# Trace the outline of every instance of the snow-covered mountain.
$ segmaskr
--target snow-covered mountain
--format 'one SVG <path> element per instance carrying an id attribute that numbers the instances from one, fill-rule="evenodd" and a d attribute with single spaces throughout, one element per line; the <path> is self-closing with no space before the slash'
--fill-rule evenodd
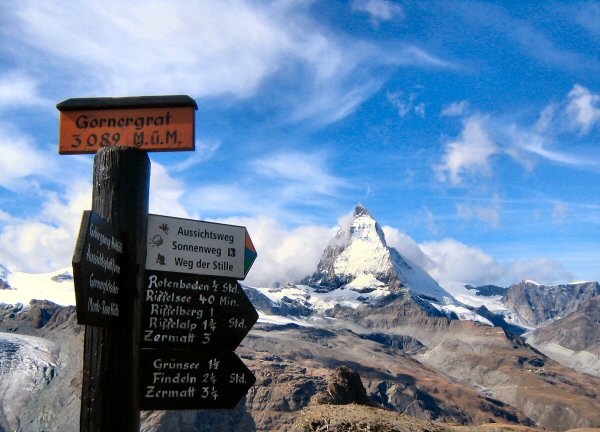
<path id="1" fill-rule="evenodd" d="M 364 205 L 358 204 L 351 217 L 339 229 L 325 249 L 315 272 L 306 277 L 299 283 L 276 288 L 246 288 L 252 300 L 262 312 L 262 319 L 282 319 L 265 316 L 266 314 L 299 318 L 327 314 L 337 308 L 347 308 L 356 309 L 363 305 L 376 305 L 396 296 L 405 296 L 413 307 L 421 310 L 427 315 L 448 317 L 454 319 L 477 321 L 492 326 L 492 322 L 458 301 L 438 284 L 424 269 L 404 257 L 395 249 L 387 245 L 384 234 L 378 223 Z"/>
<path id="2" fill-rule="evenodd" d="M 456 298 L 463 303 L 476 308 L 483 306 L 495 313 L 502 316 L 509 322 L 530 330 L 543 326 L 562 318 L 573 312 L 578 308 L 587 304 L 594 298 L 600 296 L 600 285 L 596 282 L 578 282 L 556 285 L 545 285 L 529 280 L 525 280 L 507 287 L 501 287 L 489 285 L 478 287 L 466 286 L 464 291 L 456 294 Z"/>
<path id="3" fill-rule="evenodd" d="M 360 204 L 355 209 L 351 220 L 339 229 L 337 233 L 325 250 L 315 272 L 303 280 L 304 284 L 320 288 L 324 291 L 330 291 L 341 288 L 345 288 L 364 293 L 379 289 L 383 289 L 390 292 L 406 289 L 443 304 L 454 303 L 453 296 L 446 291 L 420 267 L 399 254 L 397 250 L 386 244 L 384 233 L 378 223 L 364 206 Z"/>
<path id="4" fill-rule="evenodd" d="M 0 304 L 7 304 L 14 305 L 18 304 L 29 305 L 30 301 L 34 299 L 41 300 L 48 300 L 63 306 L 75 305 L 75 296 L 72 272 L 70 268 L 66 268 L 54 272 L 38 274 L 32 274 L 21 272 L 11 272 L 0 264 L 0 288 L 2 288 L 3 281 L 6 289 L 0 289 L 0 300 Z"/>

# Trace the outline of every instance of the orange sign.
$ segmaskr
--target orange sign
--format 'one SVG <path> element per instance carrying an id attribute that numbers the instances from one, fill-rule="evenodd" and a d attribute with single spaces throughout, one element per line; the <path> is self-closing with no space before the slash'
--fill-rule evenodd
<path id="1" fill-rule="evenodd" d="M 71 99 L 56 105 L 60 111 L 60 125 L 59 154 L 70 154 L 96 153 L 100 148 L 112 146 L 128 146 L 150 151 L 175 151 L 195 149 L 195 103 L 190 97 L 173 96 L 151 97 Z M 168 106 L 169 101 L 176 101 L 178 106 Z"/>

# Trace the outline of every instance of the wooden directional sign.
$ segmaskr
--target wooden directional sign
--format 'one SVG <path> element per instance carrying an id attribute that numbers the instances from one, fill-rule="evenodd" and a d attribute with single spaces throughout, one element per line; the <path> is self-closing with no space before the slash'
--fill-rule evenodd
<path id="1" fill-rule="evenodd" d="M 59 154 L 70 154 L 96 153 L 100 148 L 114 146 L 126 146 L 135 147 L 148 151 L 175 151 L 195 149 L 195 112 L 197 106 L 194 100 L 188 96 L 158 96 L 107 98 L 81 98 L 65 100 L 57 105 L 60 115 Z"/>
<path id="2" fill-rule="evenodd" d="M 204 352 L 200 353 L 184 350 L 158 350 L 142 349 L 140 359 L 140 394 L 142 410 L 199 409 L 230 409 L 235 407 L 255 382 L 255 377 L 234 352 Z"/>
<path id="3" fill-rule="evenodd" d="M 258 314 L 236 279 L 145 270 L 142 321 L 142 348 L 181 348 L 193 351 L 218 350 L 234 351 L 258 319 Z"/>
<path id="4" fill-rule="evenodd" d="M 244 279 L 257 256 L 255 249 L 245 227 L 163 216 L 149 214 L 148 219 L 148 238 L 146 266 L 146 270 L 164 271 L 227 277 L 237 279 Z"/>
<path id="5" fill-rule="evenodd" d="M 106 327 L 116 325 L 119 321 L 122 308 L 121 275 L 121 264 L 123 252 L 123 243 L 110 223 L 93 212 L 85 211 L 83 215 L 82 222 L 72 262 L 73 266 L 77 315 L 78 323 L 82 324 Z"/>

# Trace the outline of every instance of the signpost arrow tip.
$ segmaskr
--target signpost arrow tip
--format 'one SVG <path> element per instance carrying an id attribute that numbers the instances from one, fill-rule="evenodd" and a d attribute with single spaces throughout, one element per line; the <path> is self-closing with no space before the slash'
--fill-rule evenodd
<path id="1" fill-rule="evenodd" d="M 257 253 L 255 248 L 253 244 L 247 231 L 246 230 L 245 237 L 245 249 L 244 270 L 244 274 L 247 275 L 249 270 L 252 266 L 257 257 Z"/>

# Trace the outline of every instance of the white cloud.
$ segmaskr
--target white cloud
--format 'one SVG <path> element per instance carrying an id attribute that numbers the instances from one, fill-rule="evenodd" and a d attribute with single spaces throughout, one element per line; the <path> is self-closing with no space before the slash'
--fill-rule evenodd
<path id="1" fill-rule="evenodd" d="M 30 1 L 18 2 L 15 13 L 14 37 L 38 48 L 79 78 L 81 84 L 101 94 L 145 94 L 157 92 L 190 93 L 201 96 L 230 93 L 243 97 L 253 93 L 264 77 L 274 71 L 279 64 L 278 57 L 289 48 L 289 38 L 273 18 L 258 7 L 252 7 L 242 1 L 202 2 L 195 3 L 185 2 L 140 1 L 122 2 L 113 0 L 100 3 L 94 1 L 68 2 L 57 2 L 51 5 Z"/>
<path id="2" fill-rule="evenodd" d="M 43 176 L 47 174 L 49 170 L 52 170 L 53 160 L 49 155 L 37 149 L 33 139 L 1 124 L 0 125 L 0 186 L 10 189 L 18 189 L 28 177 L 37 176 Z"/>
<path id="3" fill-rule="evenodd" d="M 528 279 L 548 284 L 570 281 L 572 277 L 565 269 L 561 262 L 547 257 L 538 257 L 502 262 L 478 248 L 468 246 L 454 239 L 446 239 L 439 241 L 433 241 L 420 244 L 422 250 L 434 264 L 433 268 L 428 269 L 431 276 L 439 282 L 441 286 L 451 290 L 460 288 L 466 284 L 476 285 L 495 284 L 505 286 Z"/>
<path id="4" fill-rule="evenodd" d="M 429 269 L 430 275 L 435 279 L 444 287 L 452 288 L 466 284 L 479 285 L 492 282 L 498 280 L 502 275 L 502 269 L 498 261 L 480 249 L 468 246 L 454 239 L 445 239 L 440 241 L 426 242 L 419 245 L 423 251 L 435 265 Z"/>
<path id="5" fill-rule="evenodd" d="M 444 182 L 448 181 L 456 186 L 463 181 L 465 175 L 477 173 L 490 174 L 490 158 L 499 151 L 499 148 L 489 135 L 485 127 L 487 118 L 475 115 L 466 119 L 464 122 L 463 130 L 459 139 L 446 143 L 446 149 L 442 164 L 436 167 L 437 175 L 439 180 Z"/>
<path id="6" fill-rule="evenodd" d="M 382 229 L 384 231 L 386 242 L 389 246 L 395 248 L 400 254 L 409 259 L 409 260 L 427 270 L 434 268 L 435 264 L 423 251 L 414 239 L 405 233 L 395 228 L 388 226 L 383 226 Z"/>
<path id="7" fill-rule="evenodd" d="M 289 223 L 305 223 L 311 214 L 299 214 L 291 210 L 299 205 L 325 207 L 329 206 L 333 197 L 339 197 L 341 190 L 353 187 L 349 181 L 330 172 L 325 153 L 280 152 L 250 161 L 248 165 L 250 175 L 237 177 L 227 183 L 219 183 L 207 184 L 187 190 L 183 199 L 188 210 L 200 213 L 218 213 L 244 215 L 268 215 L 278 220 L 285 220 Z"/>
<path id="8" fill-rule="evenodd" d="M 568 103 L 566 109 L 567 113 L 571 118 L 574 124 L 579 127 L 581 133 L 584 134 L 588 133 L 593 126 L 600 120 L 600 106 L 599 108 L 600 96 L 597 94 L 593 93 L 588 89 L 576 83 L 568 95 Z"/>
<path id="9" fill-rule="evenodd" d="M 315 271 L 320 258 L 332 234 L 331 228 L 320 226 L 303 226 L 295 228 L 287 228 L 274 219 L 266 217 L 257 218 L 231 218 L 220 221 L 224 223 L 245 226 L 257 250 L 258 256 L 244 283 L 253 286 L 265 287 L 280 283 L 296 282 Z"/>
<path id="10" fill-rule="evenodd" d="M 0 75 L 0 108 L 9 108 L 13 109 L 20 106 L 27 105 L 45 106 L 52 104 L 40 96 L 38 88 L 40 84 L 26 73 L 15 71 Z"/>
<path id="11" fill-rule="evenodd" d="M 149 209 L 150 213 L 165 215 L 176 217 L 190 218 L 191 217 L 184 207 L 181 201 L 186 189 L 184 184 L 180 181 L 175 179 L 169 175 L 165 167 L 155 161 L 152 161 L 150 184 L 150 196 Z"/>
<path id="12" fill-rule="evenodd" d="M 278 153 L 253 161 L 252 166 L 255 173 L 260 176 L 277 181 L 277 188 L 281 194 L 289 199 L 304 197 L 315 194 L 329 196 L 337 196 L 339 189 L 348 186 L 347 181 L 330 173 L 326 165 L 325 155 L 312 153 L 289 152 L 291 153 Z"/>
<path id="13" fill-rule="evenodd" d="M 443 116 L 459 116 L 464 114 L 468 107 L 469 101 L 463 100 L 459 102 L 454 102 L 444 107 L 440 114 Z"/>
<path id="14" fill-rule="evenodd" d="M 404 16 L 404 11 L 402 6 L 393 2 L 385 0 L 352 0 L 352 10 L 362 12 L 369 14 L 374 23 L 381 21 L 389 21 L 395 19 L 402 19 Z"/>
<path id="15" fill-rule="evenodd" d="M 390 92 L 386 93 L 386 97 L 389 102 L 397 109 L 398 115 L 402 118 L 413 112 L 420 117 L 425 117 L 425 104 L 423 103 L 416 104 L 417 94 L 411 93 L 405 96 L 401 90 L 396 92 Z"/>
<path id="16" fill-rule="evenodd" d="M 572 134 L 574 126 L 582 133 L 587 133 L 600 119 L 600 108 L 595 106 L 600 103 L 600 96 L 579 85 L 575 85 L 565 100 L 560 103 L 552 103 L 545 106 L 541 111 L 535 123 L 523 126 L 513 121 L 476 114 L 463 118 L 463 129 L 458 139 L 448 141 L 445 145 L 445 153 L 440 164 L 435 166 L 438 181 L 459 185 L 470 175 L 478 174 L 487 175 L 491 174 L 493 156 L 506 154 L 529 170 L 533 169 L 537 160 L 541 158 L 548 161 L 577 168 L 598 167 L 599 161 L 593 158 L 580 156 L 561 149 L 559 144 L 565 141 L 564 134 Z M 441 115 L 452 116 L 460 116 L 466 113 L 467 101 L 453 103 L 443 109 Z M 497 217 L 493 210 L 478 211 L 480 218 L 486 218 L 494 225 Z M 469 216 L 470 209 L 462 208 L 462 216 Z"/>
<path id="17" fill-rule="evenodd" d="M 458 216 L 464 220 L 469 221 L 476 219 L 480 220 L 486 223 L 491 227 L 496 229 L 500 227 L 501 223 L 501 217 L 500 213 L 501 201 L 497 195 L 491 199 L 490 205 L 486 206 L 473 205 L 464 203 L 456 204 Z"/>
<path id="18" fill-rule="evenodd" d="M 552 162 L 573 166 L 582 166 L 594 164 L 593 160 L 588 160 L 562 152 L 548 149 L 548 141 L 554 138 L 550 135 L 537 131 L 540 128 L 539 123 L 531 129 L 526 129 L 520 128 L 515 125 L 505 126 L 502 132 L 506 137 L 509 144 L 506 149 L 506 153 L 510 155 L 515 160 L 532 169 L 532 161 L 529 160 L 529 156 L 534 155 Z"/>
<path id="19" fill-rule="evenodd" d="M 559 201 L 554 204 L 552 214 L 553 222 L 558 225 L 562 224 L 567 218 L 569 212 L 569 208 L 568 204 Z"/>
<path id="20" fill-rule="evenodd" d="M 575 13 L 577 21 L 591 34 L 597 38 L 600 37 L 600 4 L 591 1 L 583 4 L 575 4 Z"/>
<path id="21" fill-rule="evenodd" d="M 197 2 L 179 1 L 123 1 L 111 0 L 100 3 L 90 0 L 75 2 L 60 1 L 49 4 L 25 0 L 5 9 L 7 18 L 2 22 L 15 45 L 14 53 L 37 51 L 39 55 L 26 58 L 38 69 L 44 69 L 48 80 L 69 82 L 69 91 L 84 95 L 187 94 L 197 97 L 224 96 L 246 98 L 256 95 L 268 79 L 283 73 L 293 83 L 280 103 L 289 105 L 286 110 L 291 121 L 311 120 L 320 124 L 335 122 L 351 113 L 366 99 L 379 89 L 394 68 L 405 65 L 429 67 L 450 67 L 447 62 L 415 46 L 399 45 L 383 50 L 374 44 L 329 31 L 310 16 L 309 3 L 292 1 L 262 3 L 242 0 L 217 0 Z M 390 4 L 379 11 L 381 17 L 399 12 L 400 8 Z"/>
<path id="22" fill-rule="evenodd" d="M 220 147 L 221 143 L 220 141 L 211 141 L 209 142 L 196 140 L 195 151 L 191 153 L 191 155 L 183 161 L 169 166 L 170 170 L 177 172 L 181 172 L 210 159 L 215 155 Z"/>
<path id="23" fill-rule="evenodd" d="M 183 200 L 189 212 L 193 212 L 201 217 L 208 213 L 248 215 L 252 215 L 267 214 L 277 216 L 281 215 L 268 197 L 263 194 L 253 194 L 249 187 L 246 187 L 242 184 L 232 183 L 230 184 L 210 184 L 197 187 L 187 190 Z"/>
<path id="24" fill-rule="evenodd" d="M 561 262 L 555 259 L 546 257 L 538 257 L 535 258 L 515 260 L 505 265 L 506 270 L 504 279 L 515 282 L 523 280 L 533 280 L 545 284 L 553 284 L 573 281 L 572 275 L 566 270 Z"/>
<path id="25" fill-rule="evenodd" d="M 9 213 L 1 209 L 0 210 L 0 222 L 9 222 L 14 219 L 13 218 Z"/>
<path id="26" fill-rule="evenodd" d="M 73 181 L 65 192 L 64 196 L 60 196 L 56 193 L 49 194 L 40 214 L 27 219 L 19 218 L 11 218 L 2 228 L 0 232 L 0 263 L 7 266 L 11 271 L 24 271 L 32 273 L 39 273 L 51 271 L 70 266 L 75 244 L 79 229 L 83 210 L 91 208 L 91 184 L 84 181 Z"/>

